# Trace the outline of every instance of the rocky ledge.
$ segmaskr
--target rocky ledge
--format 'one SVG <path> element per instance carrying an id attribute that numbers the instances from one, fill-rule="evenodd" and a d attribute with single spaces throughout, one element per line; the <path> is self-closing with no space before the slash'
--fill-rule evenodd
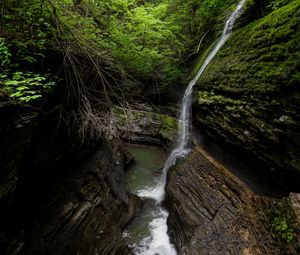
<path id="1" fill-rule="evenodd" d="M 124 155 L 115 141 L 100 140 L 82 144 L 77 134 L 73 129 L 70 135 L 64 125 L 58 125 L 59 111 L 54 110 L 48 113 L 36 112 L 20 106 L 10 105 L 1 105 L 0 112 L 2 117 L 0 123 L 0 254 L 6 255 L 19 254 L 58 255 L 62 254 L 91 255 L 132 254 L 122 237 L 123 228 L 133 219 L 141 203 L 136 197 L 127 194 L 124 181 Z"/>
<path id="2" fill-rule="evenodd" d="M 206 255 L 211 254 L 215 255 L 222 254 L 256 254 L 272 255 L 281 254 L 297 254 L 293 247 L 286 248 L 284 253 L 276 243 L 270 230 L 270 223 L 268 210 L 275 203 L 276 199 L 263 195 L 258 195 L 252 190 L 242 181 L 208 155 L 202 148 L 198 146 L 193 150 L 185 161 L 170 171 L 169 177 L 169 181 L 166 188 L 166 204 L 170 214 L 168 219 L 169 231 L 170 236 L 180 255 Z"/>
<path id="3" fill-rule="evenodd" d="M 140 201 L 133 196 L 127 194 L 124 183 L 123 164 L 123 155 L 115 148 L 104 145 L 88 159 L 80 165 L 71 169 L 65 169 L 58 181 L 49 177 L 48 182 L 41 180 L 43 185 L 35 186 L 29 191 L 25 191 L 22 196 L 23 201 L 17 200 L 14 209 L 7 222 L 2 224 L 2 236 L 7 240 L 6 249 L 3 254 L 79 254 L 102 254 L 132 254 L 122 238 L 122 230 L 134 217 Z"/>
<path id="4" fill-rule="evenodd" d="M 169 115 L 155 112 L 151 111 L 124 111 L 120 108 L 115 108 L 114 111 L 116 118 L 118 130 L 120 136 L 123 140 L 138 143 L 143 143 L 158 144 L 167 147 L 170 145 L 176 133 L 177 129 L 177 119 Z"/>

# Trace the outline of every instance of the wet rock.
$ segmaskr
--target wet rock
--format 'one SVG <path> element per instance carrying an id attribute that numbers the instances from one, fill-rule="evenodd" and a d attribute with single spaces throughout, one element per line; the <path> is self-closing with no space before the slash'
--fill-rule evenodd
<path id="1" fill-rule="evenodd" d="M 32 139 L 32 131 L 36 128 L 37 122 L 37 112 L 28 109 L 19 105 L 5 102 L 0 104 L 0 158 L 0 201 L 3 199 L 8 199 L 15 190 L 17 186 L 19 175 L 19 169 L 21 168 L 24 161 L 24 157 Z"/>
<path id="2" fill-rule="evenodd" d="M 125 170 L 129 168 L 131 165 L 135 163 L 134 155 L 127 150 L 123 149 L 124 159 L 124 166 Z"/>
<path id="3" fill-rule="evenodd" d="M 23 202 L 18 201 L 14 209 L 23 215 L 18 215 L 14 211 L 12 216 L 16 216 L 6 225 L 6 229 L 13 229 L 14 233 L 18 233 L 10 243 L 5 254 L 74 254 L 78 255 L 99 254 L 132 254 L 122 237 L 122 231 L 135 215 L 140 201 L 133 196 L 127 194 L 124 183 L 123 162 L 122 156 L 116 148 L 104 145 L 89 158 L 79 166 L 73 169 L 63 169 L 68 173 L 59 176 L 59 180 L 55 179 L 47 180 L 54 183 L 43 183 L 47 188 L 37 187 L 27 192 Z M 31 201 L 28 196 L 36 201 Z"/>
<path id="4" fill-rule="evenodd" d="M 297 42 L 300 35 L 299 23 L 300 7 L 299 2 L 295 1 L 287 2 L 275 10 L 264 6 L 267 1 L 254 1 L 252 7 L 247 5 L 244 11 L 247 15 L 241 17 L 243 25 L 236 27 L 228 40 L 208 66 L 194 89 L 195 98 L 193 108 L 195 124 L 216 140 L 226 142 L 241 150 L 247 151 L 273 168 L 275 176 L 279 184 L 286 187 L 289 191 L 293 190 L 299 192 L 300 170 L 300 103 L 299 76 L 295 75 L 299 73 L 299 48 Z M 257 8 L 256 4 L 264 2 L 261 7 Z M 293 27 L 288 32 L 287 27 Z M 275 37 L 274 30 L 278 31 Z M 261 17 L 257 16 L 260 11 Z"/>
<path id="5" fill-rule="evenodd" d="M 58 125 L 59 111 L 52 111 L 48 113 L 34 112 L 30 109 L 24 109 L 17 106 L 7 105 L 1 105 L 0 110 L 1 117 L 0 122 L 0 254 L 7 255 L 17 254 L 32 255 L 46 255 L 61 254 L 92 255 L 132 254 L 122 237 L 122 231 L 135 215 L 140 203 L 136 197 L 127 194 L 124 182 L 124 158 L 115 142 L 97 141 L 82 144 L 75 129 L 70 134 L 64 125 Z"/>
<path id="6" fill-rule="evenodd" d="M 204 150 L 197 146 L 190 154 L 186 160 L 170 172 L 169 177 L 169 181 L 166 188 L 166 204 L 170 212 L 168 220 L 169 233 L 174 244 L 175 244 L 180 255 L 202 255 L 245 254 L 263 254 L 278 255 L 283 254 L 270 233 L 267 209 L 272 203 L 273 199 L 268 197 L 257 195 L 252 191 L 241 181 L 221 165 L 210 157 Z"/>
<path id="7" fill-rule="evenodd" d="M 117 118 L 118 128 L 121 138 L 128 141 L 142 143 L 150 143 L 159 144 L 167 146 L 171 143 L 176 133 L 177 127 L 177 121 L 175 118 L 168 115 L 154 112 L 138 111 L 130 111 L 129 113 L 125 113 L 121 110 L 117 108 L 114 109 Z"/>
<path id="8" fill-rule="evenodd" d="M 251 99 L 239 100 L 235 100 L 225 96 L 218 96 L 200 92 L 198 97 L 209 97 L 205 100 L 213 101 L 209 104 L 194 104 L 194 110 L 195 124 L 211 137 L 220 142 L 222 141 L 250 154 L 262 161 L 274 169 L 273 179 L 277 179 L 279 185 L 296 190 L 300 179 L 300 157 L 299 153 L 300 149 L 299 124 L 300 120 L 298 115 L 293 116 L 294 122 L 290 121 L 292 117 L 289 117 L 289 121 L 281 116 L 280 118 L 286 122 L 273 120 L 282 111 L 290 111 L 287 105 L 285 110 L 285 107 L 287 98 L 280 98 L 281 109 L 273 106 L 263 100 L 257 101 Z M 225 109 L 225 105 L 232 105 L 232 110 Z M 241 109 L 239 105 L 248 106 Z M 237 113 L 240 117 L 229 113 Z M 294 105 L 296 110 L 298 106 Z"/>

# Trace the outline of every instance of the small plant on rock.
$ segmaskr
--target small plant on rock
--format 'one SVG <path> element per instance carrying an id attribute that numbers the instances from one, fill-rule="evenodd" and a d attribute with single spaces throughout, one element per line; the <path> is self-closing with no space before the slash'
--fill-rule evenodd
<path id="1" fill-rule="evenodd" d="M 281 245 L 285 246 L 292 243 L 296 241 L 296 228 L 295 226 L 296 222 L 296 218 L 293 211 L 290 206 L 289 202 L 285 201 L 281 202 L 276 202 L 272 208 L 270 210 L 271 229 L 273 237 L 281 243 Z"/>

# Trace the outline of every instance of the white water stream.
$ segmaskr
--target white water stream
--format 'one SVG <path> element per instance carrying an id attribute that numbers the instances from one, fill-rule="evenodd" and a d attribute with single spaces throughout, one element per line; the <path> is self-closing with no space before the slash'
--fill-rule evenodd
<path id="1" fill-rule="evenodd" d="M 181 106 L 181 112 L 179 122 L 179 129 L 177 141 L 177 145 L 171 153 L 165 163 L 162 172 L 155 185 L 146 187 L 135 192 L 140 198 L 153 200 L 154 204 L 150 212 L 152 219 L 149 224 L 150 230 L 150 235 L 145 238 L 137 244 L 133 245 L 133 250 L 136 255 L 175 255 L 177 254 L 175 249 L 171 243 L 167 231 L 167 222 L 168 212 L 160 205 L 164 198 L 167 172 L 170 167 L 175 164 L 176 160 L 179 158 L 183 158 L 189 153 L 190 149 L 188 145 L 190 132 L 190 120 L 192 95 L 193 87 L 199 79 L 210 62 L 215 56 L 219 50 L 224 44 L 228 38 L 232 30 L 234 23 L 241 13 L 245 0 L 241 0 L 235 10 L 230 16 L 226 22 L 221 36 L 218 42 L 206 59 L 194 78 L 189 84 L 184 94 Z"/>

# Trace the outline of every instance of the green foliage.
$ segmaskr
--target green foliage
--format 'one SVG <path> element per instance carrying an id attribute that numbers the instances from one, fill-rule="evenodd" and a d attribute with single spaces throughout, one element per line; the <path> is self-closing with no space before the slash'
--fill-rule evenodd
<path id="1" fill-rule="evenodd" d="M 238 0 L 190 0 L 186 1 L 172 0 L 143 1 L 139 0 L 108 0 L 96 1 L 88 0 L 74 1 L 70 0 L 50 1 L 34 0 L 22 1 L 12 0 L 5 4 L 4 13 L 1 23 L 1 38 L 5 38 L 5 44 L 0 43 L 0 53 L 1 61 L 10 68 L 12 73 L 21 70 L 29 70 L 46 62 L 46 56 L 54 51 L 62 55 L 64 70 L 66 74 L 69 94 L 73 93 L 75 98 L 86 97 L 89 93 L 95 96 L 95 90 L 106 97 L 113 95 L 115 97 L 130 89 L 126 84 L 133 84 L 125 80 L 144 81 L 135 84 L 159 84 L 160 88 L 168 87 L 181 78 L 184 72 L 183 63 L 198 44 L 199 38 L 209 29 L 213 36 L 217 34 L 224 22 L 224 17 L 228 15 L 231 7 Z M 111 77 L 115 80 L 122 80 L 122 87 L 118 84 L 111 86 L 107 81 L 107 77 Z M 94 82 L 90 82 L 91 76 L 95 77 Z M 143 91 L 144 87 L 138 90 Z"/>
<path id="2" fill-rule="evenodd" d="M 5 43 L 5 39 L 4 38 L 0 38 L 0 65 L 2 68 L 8 66 L 10 63 L 11 54 L 9 49 L 6 45 Z"/>
<path id="3" fill-rule="evenodd" d="M 12 100 L 26 103 L 30 103 L 41 98 L 44 92 L 48 91 L 53 87 L 55 83 L 49 75 L 45 75 L 25 70 L 33 69 L 34 64 L 42 61 L 45 57 L 46 52 L 49 46 L 49 38 L 52 37 L 54 30 L 51 24 L 51 16 L 45 7 L 45 1 L 30 0 L 28 1 L 9 1 L 5 2 L 5 9 L 3 9 L 3 16 L 1 19 L 1 23 L 0 56 L 1 71 L 0 76 L 0 89 L 6 91 Z"/>
<path id="4" fill-rule="evenodd" d="M 54 30 L 51 26 L 51 16 L 45 7 L 45 1 L 31 0 L 27 1 L 6 1 L 3 19 L 1 19 L 3 34 L 7 39 L 8 45 L 10 47 L 13 54 L 14 60 L 16 65 L 23 63 L 29 64 L 34 63 L 42 59 L 48 46 L 48 40 L 52 35 Z"/>
<path id="5" fill-rule="evenodd" d="M 52 77 L 52 81 L 49 75 L 45 75 L 35 74 L 31 72 L 22 72 L 18 71 L 20 72 L 15 72 L 11 74 L 11 76 L 4 74 L 0 74 L 0 84 L 3 89 L 8 92 L 11 98 L 19 101 L 28 103 L 36 100 L 41 98 L 43 93 L 52 89 L 55 83 Z"/>
<path id="6" fill-rule="evenodd" d="M 275 0 L 271 1 L 268 7 L 272 9 L 272 10 L 276 10 L 281 7 L 285 5 L 290 1 L 288 0 Z"/>
<path id="7" fill-rule="evenodd" d="M 270 210 L 271 227 L 274 238 L 276 238 L 280 243 L 284 244 L 288 244 L 294 242 L 296 239 L 295 220 L 296 222 L 295 216 L 291 208 L 289 203 L 285 202 L 277 202 Z"/>
<path id="8" fill-rule="evenodd" d="M 150 77 L 168 82 L 178 78 L 181 73 L 178 66 L 181 62 L 182 54 L 184 51 L 184 46 L 180 40 L 178 40 L 177 34 L 179 27 L 166 19 L 169 5 L 164 1 L 157 3 L 147 3 L 140 5 L 132 1 L 129 8 L 123 6 L 122 11 L 122 19 L 120 15 L 112 17 L 109 23 L 109 33 L 105 40 L 111 49 L 113 57 L 119 60 L 121 67 L 130 73 L 140 77 Z"/>
<path id="9" fill-rule="evenodd" d="M 250 9 L 251 7 L 255 6 L 255 0 L 246 0 L 245 4 L 244 5 L 244 10 Z"/>

